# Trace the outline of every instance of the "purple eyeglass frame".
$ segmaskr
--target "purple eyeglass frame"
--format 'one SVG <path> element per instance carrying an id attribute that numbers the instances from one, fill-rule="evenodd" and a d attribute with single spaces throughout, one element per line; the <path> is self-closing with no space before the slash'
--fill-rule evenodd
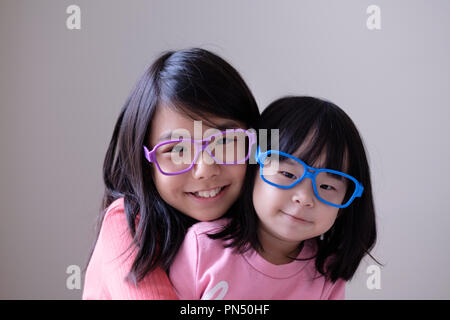
<path id="1" fill-rule="evenodd" d="M 242 129 L 228 129 L 204 139 L 200 140 L 188 139 L 182 139 L 166 141 L 158 144 L 150 151 L 145 145 L 143 146 L 145 158 L 151 163 L 155 163 L 158 169 L 162 174 L 167 175 L 178 175 L 186 172 L 192 169 L 193 165 L 197 161 L 199 154 L 205 150 L 209 144 L 210 141 L 215 137 L 232 132 L 245 132 L 249 138 L 249 150 L 245 159 L 237 162 L 231 163 L 222 163 L 216 159 L 214 155 L 212 155 L 210 151 L 206 150 L 208 153 L 214 160 L 217 164 L 226 165 L 242 164 L 249 159 L 251 151 L 253 146 L 256 142 L 256 134 L 253 129 L 246 130 Z M 188 168 L 178 172 L 174 173 L 167 173 L 162 170 L 157 162 L 155 152 L 157 148 L 163 145 L 176 142 L 181 142 L 186 141 L 192 142 L 201 148 L 196 148 L 196 152 L 193 160 L 191 164 Z"/>

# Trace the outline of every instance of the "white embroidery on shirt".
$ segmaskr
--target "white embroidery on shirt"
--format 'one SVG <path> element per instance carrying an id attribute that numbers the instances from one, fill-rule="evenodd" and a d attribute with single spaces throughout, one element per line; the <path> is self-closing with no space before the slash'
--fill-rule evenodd
<path id="1" fill-rule="evenodd" d="M 201 300 L 212 300 L 211 298 L 220 290 L 221 290 L 214 300 L 223 300 L 223 298 L 227 292 L 229 287 L 228 283 L 227 282 L 223 280 L 216 284 L 213 288 L 208 291 L 202 296 Z"/>

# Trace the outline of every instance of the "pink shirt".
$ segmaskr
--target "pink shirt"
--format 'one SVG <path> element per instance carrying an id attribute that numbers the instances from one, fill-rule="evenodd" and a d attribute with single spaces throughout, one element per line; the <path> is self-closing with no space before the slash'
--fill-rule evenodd
<path id="1" fill-rule="evenodd" d="M 132 238 L 129 229 L 125 214 L 123 197 L 113 202 L 108 208 L 101 227 L 100 234 L 86 272 L 84 288 L 82 298 L 85 299 L 146 299 L 150 300 L 159 299 L 178 299 L 165 272 L 159 268 L 147 274 L 143 280 L 136 286 L 126 281 L 125 278 L 130 270 L 133 261 L 134 261 L 136 250 L 132 250 L 126 251 L 132 242 Z"/>
<path id="2" fill-rule="evenodd" d="M 228 220 L 221 219 L 211 222 L 203 222 L 195 224 L 190 228 L 180 249 L 170 269 L 170 279 L 180 299 L 214 299 L 237 300 L 241 299 L 256 300 L 330 299 L 344 299 L 345 293 L 345 281 L 340 279 L 334 283 L 328 281 L 315 270 L 314 259 L 304 261 L 295 261 L 282 265 L 274 265 L 264 259 L 255 251 L 251 249 L 243 254 L 233 253 L 233 248 L 223 248 L 221 240 L 213 240 L 207 237 L 206 233 L 213 233 Z M 306 241 L 303 249 L 297 258 L 306 258 L 314 255 L 313 241 Z"/>

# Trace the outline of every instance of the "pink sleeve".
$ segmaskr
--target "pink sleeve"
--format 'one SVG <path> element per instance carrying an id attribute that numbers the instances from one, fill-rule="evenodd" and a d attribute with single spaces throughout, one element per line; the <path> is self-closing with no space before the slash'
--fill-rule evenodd
<path id="1" fill-rule="evenodd" d="M 198 242 L 196 234 L 193 227 L 191 227 L 186 234 L 184 241 L 177 254 L 173 263 L 170 268 L 170 279 L 179 298 L 183 300 L 197 300 L 201 298 L 199 294 L 197 285 L 198 281 L 197 277 L 198 275 Z"/>
<path id="2" fill-rule="evenodd" d="M 334 284 L 330 282 L 327 282 L 326 286 L 329 286 L 326 291 L 327 291 L 323 297 L 323 299 L 332 300 L 344 300 L 345 298 L 345 291 L 346 281 L 342 279 L 338 279 Z"/>
<path id="3" fill-rule="evenodd" d="M 167 275 L 163 270 L 159 268 L 147 274 L 136 286 L 125 279 L 130 269 L 136 253 L 133 249 L 126 251 L 129 246 L 132 242 L 132 238 L 129 230 L 124 211 L 123 200 L 113 208 L 112 204 L 105 216 L 95 248 L 87 269 L 83 294 L 83 299 L 146 299 L 150 300 L 173 299 L 177 299 Z"/>

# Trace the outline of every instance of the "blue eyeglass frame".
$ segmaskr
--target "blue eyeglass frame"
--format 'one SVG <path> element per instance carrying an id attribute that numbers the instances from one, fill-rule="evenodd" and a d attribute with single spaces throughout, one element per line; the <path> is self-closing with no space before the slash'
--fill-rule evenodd
<path id="1" fill-rule="evenodd" d="M 255 160 L 259 163 L 260 167 L 260 176 L 263 181 L 269 184 L 279 188 L 286 189 L 290 189 L 299 183 L 305 178 L 311 178 L 314 191 L 317 198 L 321 201 L 331 206 L 339 208 L 345 208 L 349 206 L 353 201 L 357 197 L 361 197 L 364 189 L 361 183 L 353 177 L 345 173 L 338 171 L 330 169 L 319 169 L 309 166 L 301 160 L 289 154 L 282 152 L 278 150 L 269 150 L 265 152 L 261 153 L 260 150 L 259 145 L 255 154 Z M 272 153 L 276 153 L 283 156 L 294 160 L 302 165 L 305 169 L 303 175 L 295 181 L 289 186 L 285 186 L 276 184 L 265 179 L 263 173 L 264 162 L 267 157 Z M 316 176 L 321 172 L 326 172 L 335 174 L 343 176 L 351 180 L 355 183 L 355 190 L 349 200 L 345 204 L 339 205 L 331 203 L 321 198 L 318 193 L 315 180 Z"/>

